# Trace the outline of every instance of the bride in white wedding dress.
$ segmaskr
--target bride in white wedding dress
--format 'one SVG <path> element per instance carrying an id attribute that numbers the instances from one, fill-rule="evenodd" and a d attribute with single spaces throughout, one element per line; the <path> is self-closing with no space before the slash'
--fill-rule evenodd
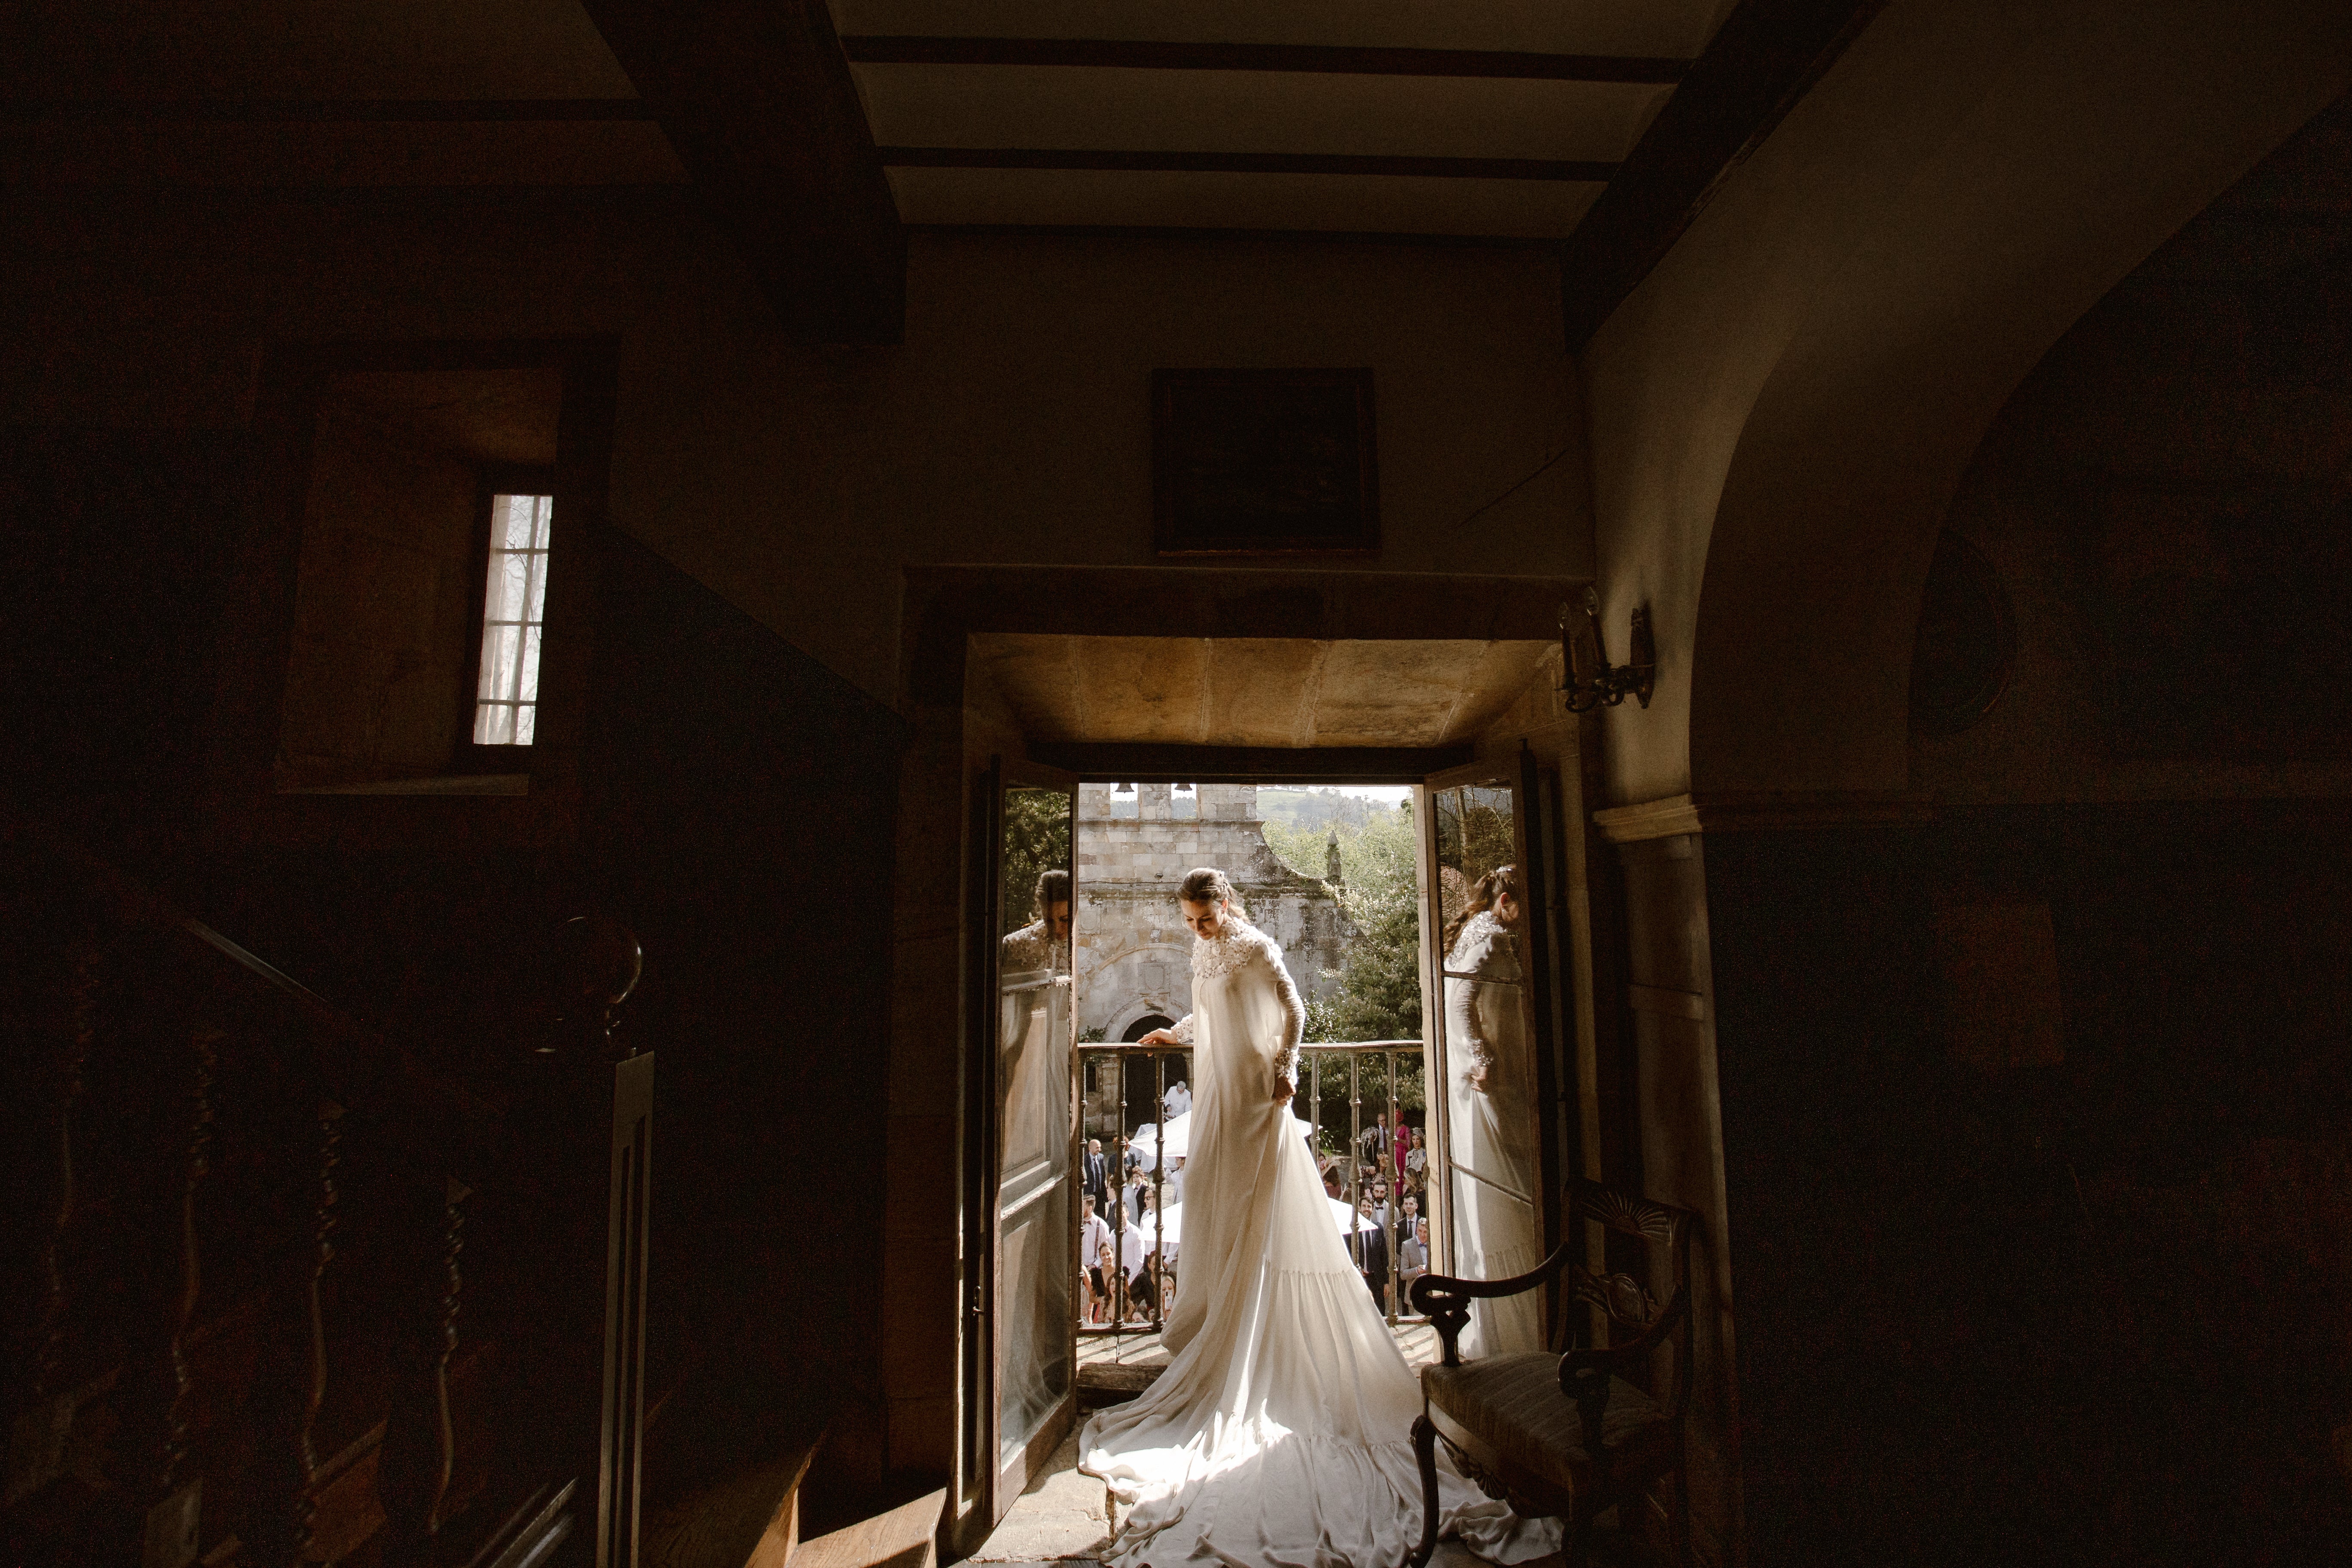
<path id="1" fill-rule="evenodd" d="M 1187 1172 L 1183 1268 L 1163 1338 L 1172 1360 L 1144 1395 L 1090 1418 L 1080 1436 L 1080 1468 L 1105 1480 L 1131 1511 L 1108 1558 L 1120 1568 L 1174 1568 L 1185 1563 L 1221 1562 L 1240 1568 L 1387 1568 L 1402 1563 L 1421 1535 L 1423 1503 L 1408 1429 L 1421 1410 L 1420 1390 L 1339 1237 L 1299 1123 L 1290 1110 L 1305 1011 L 1276 943 L 1243 920 L 1223 873 L 1204 868 L 1186 876 L 1180 900 L 1193 933 L 1194 1011 L 1171 1031 L 1154 1031 L 1141 1044 L 1188 1044 L 1195 1047 L 1193 1124 Z M 1494 1562 L 1515 1563 L 1559 1550 L 1556 1524 L 1522 1521 L 1448 1469 L 1441 1469 L 1446 1531 Z"/>

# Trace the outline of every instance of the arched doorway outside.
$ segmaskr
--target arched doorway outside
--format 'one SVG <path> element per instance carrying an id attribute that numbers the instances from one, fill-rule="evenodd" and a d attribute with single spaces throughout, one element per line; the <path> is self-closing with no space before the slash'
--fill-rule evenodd
<path id="1" fill-rule="evenodd" d="M 1160 1084 L 1160 1064 L 1150 1058 L 1133 1058 L 1122 1063 L 1122 1084 L 1129 1118 L 1149 1120 L 1161 1102 L 1165 1092 Z M 1137 1043 L 1154 1029 L 1172 1027 L 1175 1021 L 1158 1012 L 1146 1012 L 1129 1024 L 1120 1036 L 1124 1043 Z M 1171 1085 L 1186 1076 L 1172 1059 L 1167 1065 L 1166 1080 Z"/>

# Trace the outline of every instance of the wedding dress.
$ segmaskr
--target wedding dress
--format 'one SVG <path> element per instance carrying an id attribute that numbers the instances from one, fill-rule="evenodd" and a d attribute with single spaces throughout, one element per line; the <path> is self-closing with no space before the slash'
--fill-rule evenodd
<path id="1" fill-rule="evenodd" d="M 1444 963 L 1449 1066 L 1447 1086 L 1456 1235 L 1456 1266 L 1464 1277 L 1486 1279 L 1509 1279 L 1533 1269 L 1545 1255 L 1535 1204 L 1536 1174 L 1531 1058 L 1520 992 L 1524 979 L 1513 934 L 1487 910 L 1465 921 Z M 1475 1302 L 1458 1344 L 1468 1358 L 1543 1351 L 1547 1344 L 1538 1291 Z"/>
<path id="2" fill-rule="evenodd" d="M 1423 1497 L 1408 1432 L 1421 1407 L 1419 1388 L 1342 1242 L 1297 1117 L 1272 1098 L 1276 1080 L 1296 1083 L 1304 1010 L 1276 942 L 1231 914 L 1222 936 L 1194 945 L 1194 1010 L 1176 1030 L 1195 1049 L 1193 1117 L 1178 1296 L 1164 1333 L 1172 1361 L 1143 1396 L 1094 1415 L 1080 1435 L 1080 1468 L 1105 1480 L 1131 1512 L 1107 1557 L 1119 1568 L 1176 1568 L 1180 1563 L 1220 1562 L 1240 1568 L 1394 1568 L 1421 1535 Z M 1557 1525 L 1522 1521 L 1446 1468 L 1441 1469 L 1445 1528 L 1486 1558 L 1515 1563 L 1559 1550 Z"/>

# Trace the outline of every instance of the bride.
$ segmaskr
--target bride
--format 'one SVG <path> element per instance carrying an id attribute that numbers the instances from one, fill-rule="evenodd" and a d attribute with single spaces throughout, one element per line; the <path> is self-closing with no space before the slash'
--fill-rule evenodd
<path id="1" fill-rule="evenodd" d="M 1131 1512 L 1107 1557 L 1120 1568 L 1163 1568 L 1212 1560 L 1244 1568 L 1386 1568 L 1402 1562 L 1422 1533 L 1422 1492 L 1408 1431 L 1420 1408 L 1419 1390 L 1340 1238 L 1299 1122 L 1291 1112 L 1305 1009 L 1276 943 L 1244 921 L 1224 874 L 1202 868 L 1184 878 L 1179 901 L 1193 933 L 1194 1012 L 1139 1043 L 1195 1047 L 1193 1127 L 1188 1167 L 1183 1268 L 1163 1338 L 1172 1360 L 1143 1396 L 1094 1415 L 1080 1436 L 1081 1469 L 1104 1479 Z M 1450 1471 L 1442 1471 L 1446 1527 L 1483 1557 L 1513 1563 L 1559 1550 L 1557 1526 L 1521 1520 Z"/>

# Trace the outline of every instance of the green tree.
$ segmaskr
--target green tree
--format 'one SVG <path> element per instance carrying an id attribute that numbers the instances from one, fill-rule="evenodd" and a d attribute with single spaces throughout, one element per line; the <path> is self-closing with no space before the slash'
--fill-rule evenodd
<path id="1" fill-rule="evenodd" d="M 1422 1030 L 1419 950 L 1418 840 L 1410 802 L 1394 810 L 1376 807 L 1357 822 L 1334 822 L 1327 816 L 1311 827 L 1271 819 L 1265 823 L 1266 842 L 1293 870 L 1330 886 L 1355 932 L 1343 957 L 1336 993 L 1309 1003 L 1304 1037 L 1308 1043 L 1420 1038 Z M 1300 1087 L 1315 1098 L 1324 1152 L 1344 1151 L 1350 1125 L 1348 1064 L 1344 1058 L 1326 1058 L 1316 1081 Z M 1375 1112 L 1389 1109 L 1390 1086 L 1383 1058 L 1368 1056 L 1358 1066 L 1360 1114 L 1368 1126 Z M 1399 1111 L 1422 1112 L 1427 1102 L 1423 1063 L 1418 1053 L 1400 1057 L 1394 1090 Z M 1339 851 L 1340 879 L 1328 879 L 1333 844 Z"/>
<path id="2" fill-rule="evenodd" d="M 1068 868 L 1071 865 L 1071 797 L 1054 790 L 1017 788 L 1004 792 L 1003 915 L 1005 931 L 1020 929 L 1046 912 L 1034 909 L 1035 886 L 1040 874 L 1049 868 Z"/>
<path id="3" fill-rule="evenodd" d="M 1377 810 L 1363 823 L 1315 830 L 1268 822 L 1265 837 L 1279 858 L 1301 875 L 1322 879 L 1328 872 L 1330 844 L 1337 843 L 1343 880 L 1331 888 L 1356 934 L 1344 955 L 1337 994 L 1310 1007 L 1307 1035 L 1309 1040 L 1418 1038 L 1422 1028 L 1415 828 L 1409 802 L 1395 810 Z"/>

